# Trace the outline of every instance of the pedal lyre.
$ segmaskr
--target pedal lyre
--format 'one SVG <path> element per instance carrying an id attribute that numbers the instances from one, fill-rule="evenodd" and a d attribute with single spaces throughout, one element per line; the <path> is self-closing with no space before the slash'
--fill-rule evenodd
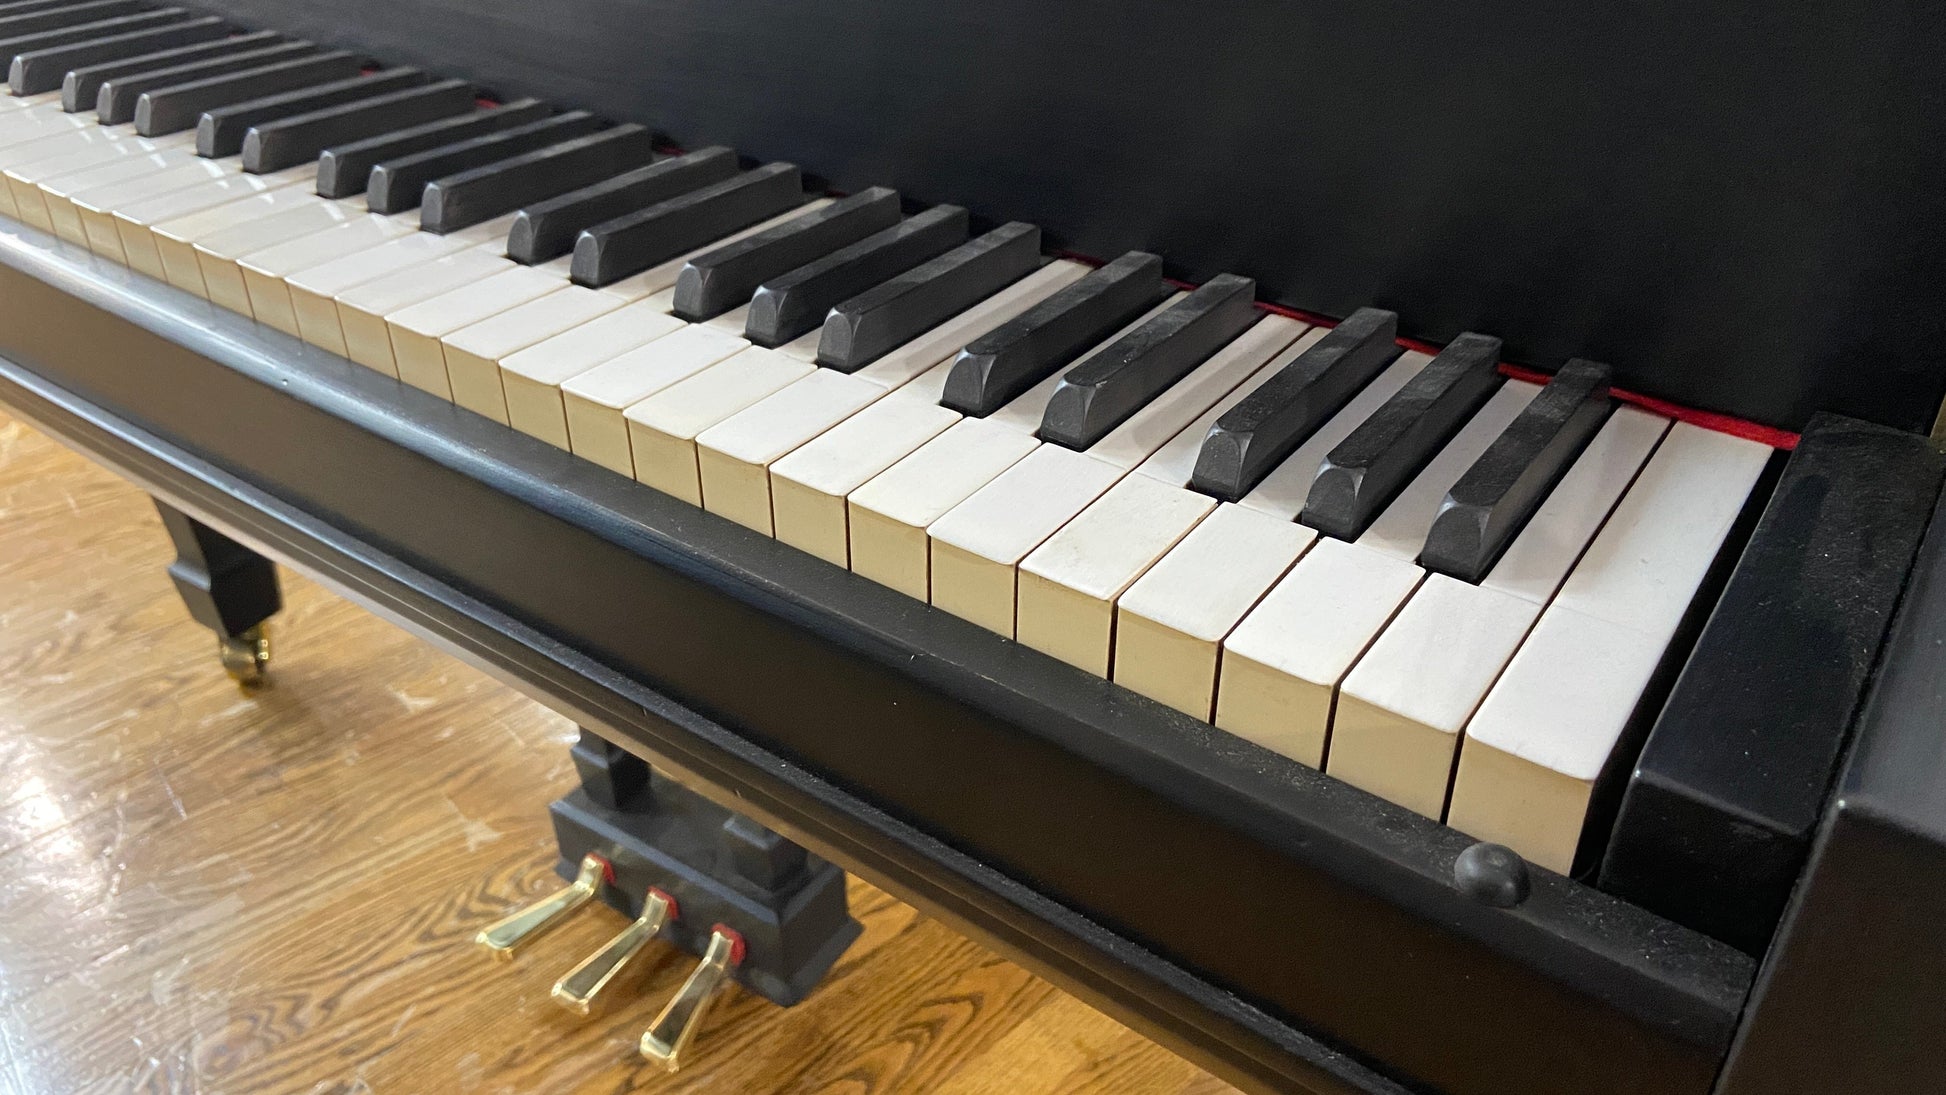
<path id="1" fill-rule="evenodd" d="M 734 967 L 740 963 L 744 954 L 744 940 L 738 932 L 719 924 L 713 927 L 710 942 L 702 960 L 642 1037 L 639 1048 L 642 1056 L 673 1073 L 680 1068 L 686 1048 L 694 1041 L 710 1003 Z"/>
<path id="2" fill-rule="evenodd" d="M 595 896 L 604 880 L 612 876 L 612 868 L 606 859 L 593 853 L 582 857 L 576 879 L 563 889 L 520 909 L 480 931 L 475 940 L 498 960 L 512 959 L 518 947 L 556 925 Z"/>
<path id="3" fill-rule="evenodd" d="M 596 998 L 613 982 L 649 942 L 659 934 L 667 922 L 679 915 L 674 899 L 659 889 L 651 888 L 644 900 L 642 915 L 626 927 L 603 947 L 577 965 L 553 985 L 551 997 L 564 1007 L 582 1016 L 591 1015 Z"/>

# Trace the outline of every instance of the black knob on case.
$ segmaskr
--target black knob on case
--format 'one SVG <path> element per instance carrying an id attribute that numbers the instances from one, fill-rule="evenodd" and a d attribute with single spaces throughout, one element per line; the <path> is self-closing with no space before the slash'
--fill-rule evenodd
<path id="1" fill-rule="evenodd" d="M 1456 859 L 1453 870 L 1455 885 L 1462 893 L 1484 904 L 1504 909 L 1520 905 L 1529 895 L 1531 887 L 1527 866 L 1518 854 L 1503 845 L 1481 842 L 1466 848 Z"/>

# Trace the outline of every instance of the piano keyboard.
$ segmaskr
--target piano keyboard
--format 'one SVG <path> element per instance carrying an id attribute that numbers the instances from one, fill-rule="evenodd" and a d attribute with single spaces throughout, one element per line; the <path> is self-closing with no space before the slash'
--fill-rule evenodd
<path id="1" fill-rule="evenodd" d="M 1394 315 L 1366 308 L 1329 330 L 1258 307 L 1250 279 L 1226 275 L 1184 291 L 1165 283 L 1159 257 L 1135 252 L 1098 267 L 1043 255 L 1039 229 L 1019 222 L 979 229 L 954 205 L 916 209 L 889 188 L 813 199 L 794 164 L 742 165 L 729 149 L 655 150 L 648 130 L 534 102 L 482 103 L 467 85 L 168 8 L 113 1 L 0 14 L 12 94 L 0 101 L 0 213 L 713 512 L 1560 872 L 1573 869 L 1594 794 L 1666 650 L 1772 454 L 1770 448 L 1611 401 L 1604 366 L 1572 361 L 1545 387 L 1500 376 L 1497 339 L 1467 334 L 1434 356 L 1400 346 Z"/>

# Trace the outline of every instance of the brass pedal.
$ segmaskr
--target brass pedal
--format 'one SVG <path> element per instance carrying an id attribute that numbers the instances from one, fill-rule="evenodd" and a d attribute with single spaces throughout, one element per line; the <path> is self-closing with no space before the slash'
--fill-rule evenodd
<path id="1" fill-rule="evenodd" d="M 613 867 L 601 856 L 590 853 L 582 859 L 575 881 L 562 889 L 520 909 L 480 931 L 476 936 L 476 943 L 485 948 L 498 960 L 512 959 L 517 948 L 561 922 L 569 914 L 595 896 L 604 880 L 613 878 Z"/>
<path id="2" fill-rule="evenodd" d="M 741 934 L 721 924 L 713 925 L 709 945 L 702 960 L 642 1037 L 639 1048 L 642 1056 L 672 1073 L 680 1069 L 687 1047 L 694 1041 L 710 1003 L 729 974 L 744 958 L 745 944 Z"/>
<path id="3" fill-rule="evenodd" d="M 644 900 L 642 915 L 626 927 L 603 947 L 578 964 L 552 986 L 551 997 L 562 1006 L 584 1017 L 592 1014 L 596 998 L 613 982 L 644 947 L 659 934 L 667 923 L 679 917 L 679 910 L 674 899 L 660 889 L 651 886 Z"/>

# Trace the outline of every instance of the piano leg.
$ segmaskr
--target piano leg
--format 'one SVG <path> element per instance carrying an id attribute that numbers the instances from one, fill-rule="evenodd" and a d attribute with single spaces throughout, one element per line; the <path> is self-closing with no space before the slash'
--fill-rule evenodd
<path id="1" fill-rule="evenodd" d="M 274 563 L 157 499 L 156 506 L 178 555 L 168 572 L 192 617 L 217 634 L 222 665 L 243 687 L 254 687 L 265 682 L 270 650 L 263 623 L 281 608 L 281 596 Z"/>

